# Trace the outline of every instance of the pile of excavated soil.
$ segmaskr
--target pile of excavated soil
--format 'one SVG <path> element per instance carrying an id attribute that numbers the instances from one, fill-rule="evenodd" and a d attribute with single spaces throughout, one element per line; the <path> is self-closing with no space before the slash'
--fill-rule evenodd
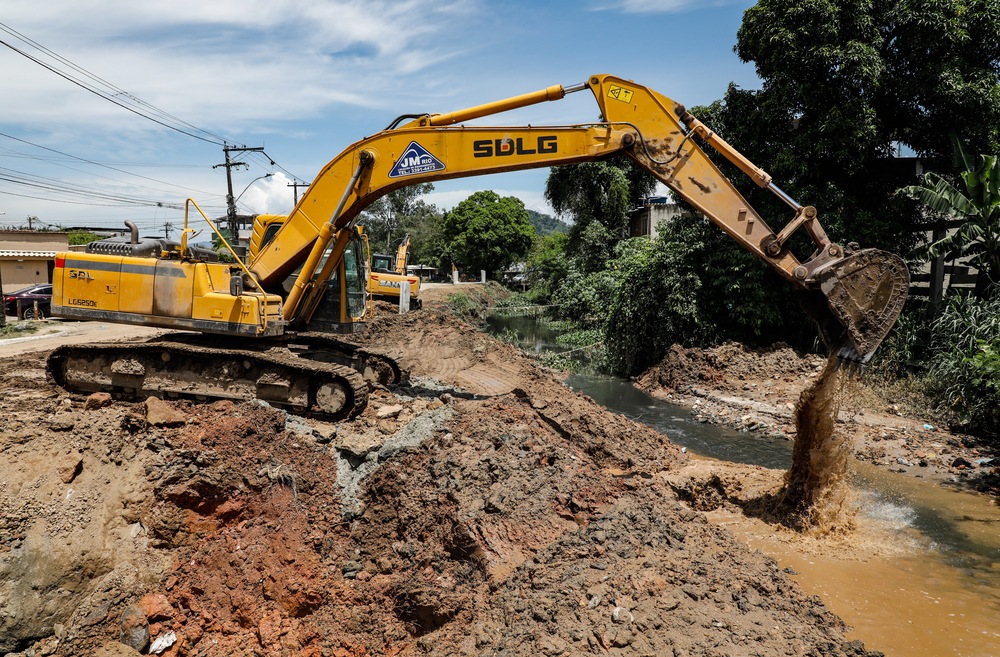
<path id="1" fill-rule="evenodd" d="M 674 344 L 661 362 L 638 377 L 634 385 L 654 396 L 689 407 L 696 419 L 766 436 L 795 440 L 794 410 L 802 392 L 812 385 L 825 367 L 826 358 L 815 354 L 800 354 L 780 343 L 768 349 L 750 349 L 736 342 L 709 348 L 685 348 Z M 865 385 L 863 378 L 846 386 L 837 420 L 837 430 L 846 435 L 855 458 L 892 471 L 964 488 L 973 488 L 995 495 L 1000 494 L 1000 458 L 973 438 L 936 426 L 928 419 L 904 411 L 909 405 L 902 400 L 887 402 Z"/>
<path id="2" fill-rule="evenodd" d="M 374 390 L 368 409 L 358 418 L 334 424 L 299 418 L 257 403 L 114 402 L 103 396 L 71 397 L 43 378 L 44 354 L 9 357 L 0 369 L 0 410 L 7 418 L 0 440 L 0 655 L 136 655 L 152 642 L 163 655 L 241 656 L 423 655 L 756 655 L 875 656 L 844 636 L 844 625 L 760 552 L 752 551 L 680 499 L 668 479 L 687 459 L 665 436 L 602 408 L 568 389 L 516 350 L 445 314 L 430 310 L 378 319 L 361 339 L 396 356 L 411 375 L 407 387 Z"/>

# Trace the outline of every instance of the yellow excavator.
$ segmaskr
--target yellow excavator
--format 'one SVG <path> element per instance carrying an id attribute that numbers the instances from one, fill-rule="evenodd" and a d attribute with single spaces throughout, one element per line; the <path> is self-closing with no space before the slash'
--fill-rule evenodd
<path id="1" fill-rule="evenodd" d="M 410 287 L 410 308 L 419 310 L 422 306 L 419 296 L 421 281 L 420 277 L 412 274 L 408 274 L 406 269 L 408 262 L 410 246 L 410 239 L 408 233 L 400 243 L 394 256 L 386 254 L 371 254 L 371 269 L 368 282 L 368 290 L 374 299 L 379 299 L 399 304 L 402 286 Z"/>
<path id="2" fill-rule="evenodd" d="M 201 211 L 189 198 L 179 244 L 130 237 L 93 242 L 86 253 L 57 254 L 51 312 L 57 316 L 185 329 L 150 342 L 126 345 L 95 344 L 61 347 L 51 354 L 47 368 L 59 384 L 76 392 L 109 391 L 120 397 L 258 398 L 294 411 L 335 418 L 359 413 L 366 406 L 368 381 L 394 382 L 402 375 L 392 358 L 339 341 L 335 334 L 360 329 L 371 311 L 367 289 L 367 243 L 357 223 L 363 209 L 381 196 L 403 186 L 454 178 L 595 160 L 623 154 L 630 157 L 796 287 L 819 300 L 812 311 L 829 346 L 846 359 L 866 362 L 887 334 L 904 306 L 909 276 L 902 259 L 887 252 L 833 243 L 822 228 L 815 206 L 802 206 L 780 190 L 765 173 L 674 101 L 642 85 L 610 75 L 595 75 L 579 85 L 557 86 L 449 113 L 403 115 L 380 132 L 351 144 L 325 166 L 287 217 L 263 215 L 255 220 L 248 264 L 212 262 L 212 256 L 189 246 L 191 208 Z M 593 93 L 602 115 L 599 121 L 553 126 L 478 126 L 466 122 L 587 90 Z M 712 147 L 762 187 L 769 189 L 791 207 L 792 218 L 775 233 L 701 149 Z M 814 252 L 800 261 L 787 246 L 791 236 L 801 230 L 812 239 Z"/>

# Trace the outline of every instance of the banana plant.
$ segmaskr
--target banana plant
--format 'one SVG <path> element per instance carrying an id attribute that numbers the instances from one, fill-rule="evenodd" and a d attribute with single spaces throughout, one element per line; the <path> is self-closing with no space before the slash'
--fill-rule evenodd
<path id="1" fill-rule="evenodd" d="M 924 252 L 933 259 L 942 255 L 951 258 L 969 257 L 968 262 L 979 270 L 975 295 L 982 298 L 995 293 L 997 287 L 994 283 L 1000 282 L 1000 158 L 993 155 L 980 155 L 976 166 L 971 164 L 960 147 L 958 151 L 965 168 L 959 175 L 964 191 L 939 174 L 931 172 L 924 175 L 922 184 L 903 188 L 900 192 L 920 203 L 935 215 L 956 219 L 962 222 L 956 230 L 945 237 L 928 245 Z"/>

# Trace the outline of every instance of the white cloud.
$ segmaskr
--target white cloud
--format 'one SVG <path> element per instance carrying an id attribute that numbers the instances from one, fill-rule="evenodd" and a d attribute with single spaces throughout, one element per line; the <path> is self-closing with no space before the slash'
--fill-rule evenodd
<path id="1" fill-rule="evenodd" d="M 259 214 L 286 214 L 291 211 L 294 201 L 294 189 L 289 186 L 293 181 L 283 173 L 277 172 L 270 177 L 253 181 L 242 193 L 238 189 L 234 189 L 234 195 L 239 196 L 238 211 Z M 300 189 L 299 196 L 305 193 Z"/>
<path id="2" fill-rule="evenodd" d="M 4 3 L 4 24 L 139 98 L 197 125 L 245 125 L 262 118 L 277 120 L 316 116 L 331 105 L 381 106 L 401 88 L 400 79 L 462 53 L 459 23 L 470 17 L 479 0 L 450 3 L 443 8 L 431 0 L 343 0 L 307 4 L 290 0 L 176 0 L 170 3 L 105 1 L 83 5 L 67 0 L 51 0 L 45 3 L 10 0 Z M 0 64 L 4 69 L 5 122 L 60 120 L 78 124 L 122 122 L 124 112 L 10 50 L 0 48 Z M 8 34 L 0 33 L 1 39 L 61 69 L 69 68 Z"/>

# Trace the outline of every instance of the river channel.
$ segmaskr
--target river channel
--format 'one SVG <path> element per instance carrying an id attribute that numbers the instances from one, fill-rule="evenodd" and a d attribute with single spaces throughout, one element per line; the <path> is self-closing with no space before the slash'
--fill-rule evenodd
<path id="1" fill-rule="evenodd" d="M 860 524 L 866 528 L 851 548 L 864 556 L 845 558 L 837 553 L 837 546 L 810 545 L 808 550 L 761 522 L 753 522 L 735 514 L 713 513 L 712 520 L 727 527 L 751 546 L 773 557 L 807 591 L 817 595 L 852 628 L 847 636 L 863 640 L 869 649 L 882 651 L 889 657 L 1000 657 L 1000 509 L 991 498 L 947 488 L 853 460 L 851 481 Z M 668 435 L 673 442 L 686 448 L 695 457 L 785 470 L 790 466 L 792 443 L 783 438 L 766 437 L 696 421 L 689 409 L 651 397 L 633 386 L 631 382 L 599 374 L 575 374 L 566 379 L 566 385 L 589 396 L 602 405 Z M 558 334 L 533 318 L 494 316 L 488 320 L 488 330 L 495 334 L 516 332 L 521 348 L 535 352 L 565 350 L 554 342 Z M 865 540 L 880 544 L 865 556 Z"/>

